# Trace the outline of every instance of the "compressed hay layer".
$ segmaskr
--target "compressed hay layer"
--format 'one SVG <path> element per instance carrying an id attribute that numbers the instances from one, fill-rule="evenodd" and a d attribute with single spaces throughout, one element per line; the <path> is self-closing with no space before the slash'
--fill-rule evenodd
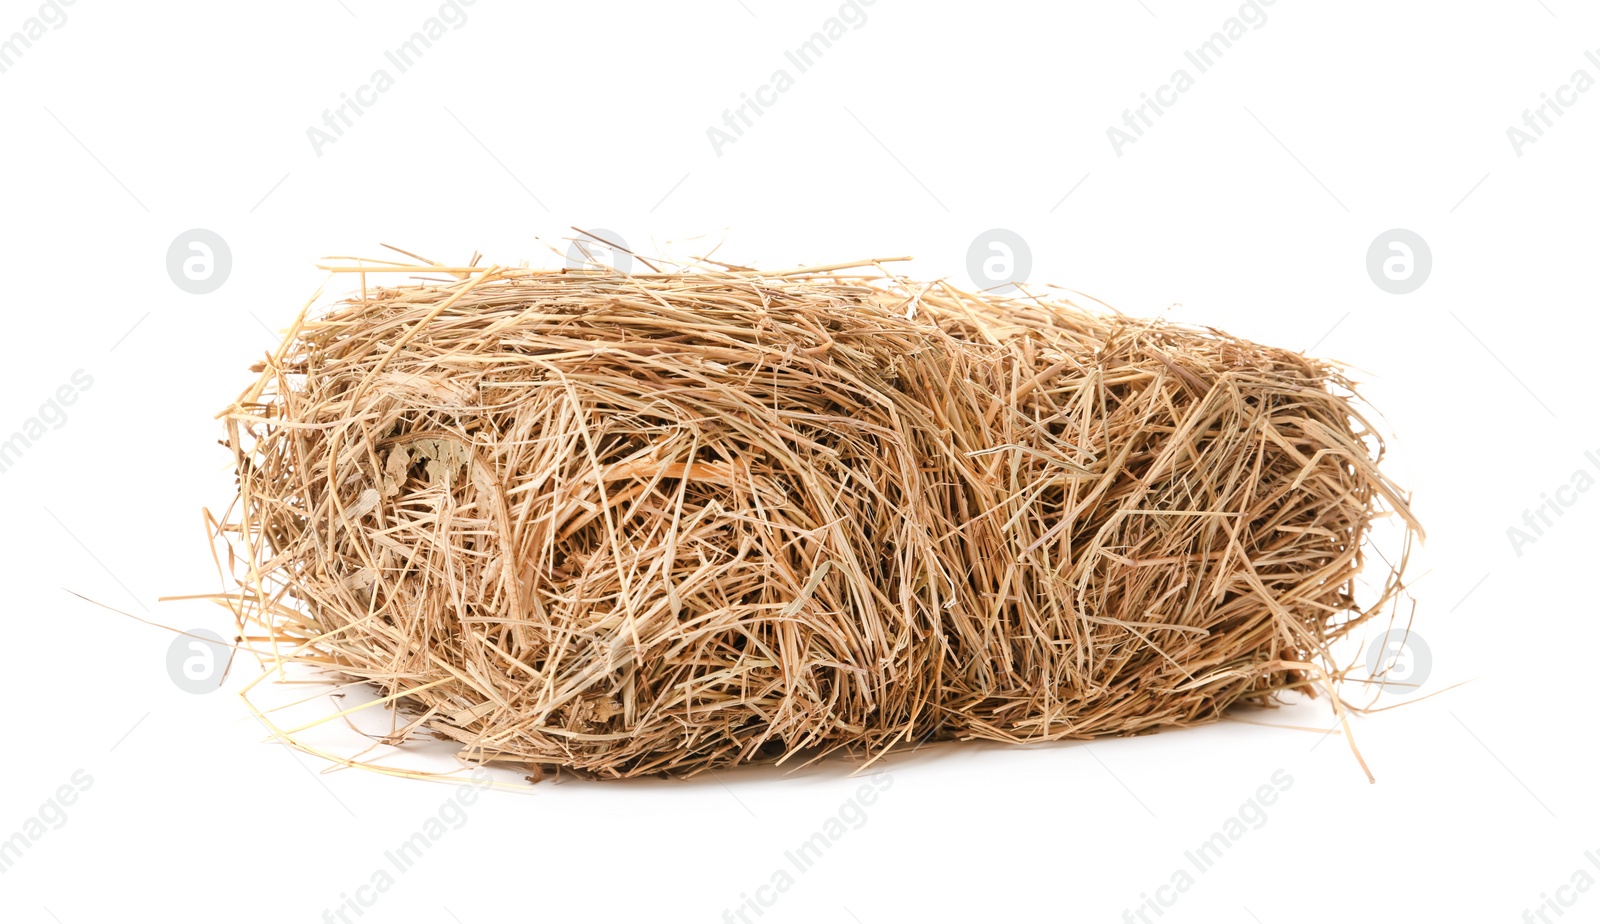
<path id="1" fill-rule="evenodd" d="M 237 599 L 242 635 L 267 629 L 272 653 L 373 682 L 418 729 L 461 742 L 461 757 L 616 777 L 707 768 L 845 748 L 862 755 L 931 737 L 1023 742 L 1131 733 L 1215 720 L 1228 706 L 1340 678 L 1328 645 L 1395 599 L 1400 566 L 1387 566 L 1360 601 L 1356 579 L 1374 518 L 1396 512 L 1414 530 L 1403 496 L 1376 467 L 1382 452 L 1340 371 L 1327 363 L 1209 331 L 1085 311 L 1064 302 L 966 294 L 941 285 L 833 270 L 770 274 L 739 270 L 633 275 L 489 269 L 434 283 L 373 290 L 298 324 L 225 418 L 238 469 L 237 543 L 247 567 Z"/>

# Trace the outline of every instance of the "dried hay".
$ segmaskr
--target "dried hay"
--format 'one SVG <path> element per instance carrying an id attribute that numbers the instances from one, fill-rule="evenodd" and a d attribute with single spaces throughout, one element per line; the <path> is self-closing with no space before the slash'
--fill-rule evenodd
<path id="1" fill-rule="evenodd" d="M 632 275 L 362 263 L 336 268 L 362 274 L 362 294 L 297 323 L 224 418 L 240 484 L 229 537 L 238 558 L 240 630 L 272 664 L 300 661 L 373 683 L 418 731 L 457 741 L 461 758 L 622 778 L 848 750 L 864 758 L 926 737 L 1028 742 L 1135 733 L 1212 721 L 1238 702 L 1270 703 L 1284 690 L 1335 692 L 1343 674 L 1329 646 L 1398 598 L 1405 551 L 1358 595 L 1374 519 L 1398 514 L 1407 549 L 1416 527 L 1404 496 L 1377 467 L 1384 451 L 1339 367 L 1217 332 L 1084 310 L 1062 300 L 972 294 L 892 276 L 875 263 L 771 273 L 728 267 Z M 367 272 L 423 272 L 445 279 L 367 290 Z"/>

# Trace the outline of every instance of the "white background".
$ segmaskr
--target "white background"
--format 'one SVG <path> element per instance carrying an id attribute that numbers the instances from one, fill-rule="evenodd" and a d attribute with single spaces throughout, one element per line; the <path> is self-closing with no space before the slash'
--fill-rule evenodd
<path id="1" fill-rule="evenodd" d="M 0 577 L 5 581 L 0 840 L 20 830 L 80 768 L 94 783 L 0 878 L 0 917 L 8 922 L 321 921 L 452 793 L 447 787 L 327 766 L 270 742 L 233 693 L 254 671 L 241 663 L 223 693 L 187 695 L 167 677 L 168 634 L 69 594 L 168 625 L 230 633 L 228 613 L 208 603 L 157 603 L 157 597 L 219 590 L 200 517 L 232 497 L 216 414 L 252 380 L 247 370 L 323 279 L 315 260 L 398 245 L 431 258 L 558 266 L 569 225 L 618 230 L 637 251 L 782 266 L 911 254 L 910 274 L 967 283 L 965 250 L 985 228 L 1011 228 L 1032 245 L 1032 282 L 1062 284 L 1141 316 L 1158 314 L 1352 362 L 1396 434 L 1391 471 L 1413 490 L 1430 539 L 1415 560 L 1418 631 L 1432 648 L 1431 697 L 1354 723 L 1378 784 L 1369 784 L 1341 739 L 1235 721 L 1144 738 L 1031 748 L 944 746 L 886 762 L 894 781 L 866 817 L 755 921 L 1122 920 L 1280 768 L 1294 785 L 1160 921 L 1517 921 L 1568 882 L 1600 845 L 1593 765 L 1594 567 L 1600 492 L 1584 493 L 1538 541 L 1515 551 L 1506 531 L 1573 477 L 1600 442 L 1593 400 L 1600 90 L 1588 91 L 1518 156 L 1505 132 L 1600 50 L 1600 13 L 1573 0 L 1473 4 L 1281 1 L 1119 158 L 1105 134 L 1239 9 L 1231 1 L 936 4 L 881 0 L 720 157 L 705 134 L 839 9 L 833 0 L 522 4 L 481 0 L 319 158 L 305 134 L 439 9 L 433 0 L 127 4 L 80 0 L 0 76 L 3 164 L 0 440 L 22 425 L 80 368 L 94 383 L 1 479 Z M 762 769 L 685 782 L 557 783 L 488 795 L 358 921 L 724 920 L 862 784 L 835 762 L 787 776 Z M 164 268 L 169 244 L 191 227 L 214 230 L 232 246 L 232 275 L 211 295 L 182 293 Z M 1364 268 L 1369 243 L 1399 226 L 1431 244 L 1432 276 L 1409 296 L 1380 292 Z M 1326 701 L 1245 718 L 1327 728 Z M 1600 888 L 1568 892 L 1567 921 L 1600 918 Z M 3 0 L 0 38 L 37 14 L 36 0 Z"/>

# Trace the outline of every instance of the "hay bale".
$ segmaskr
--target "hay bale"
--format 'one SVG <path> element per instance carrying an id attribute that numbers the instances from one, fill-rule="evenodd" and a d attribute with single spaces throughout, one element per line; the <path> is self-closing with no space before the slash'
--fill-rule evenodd
<path id="1" fill-rule="evenodd" d="M 1363 601 L 1355 583 L 1374 518 L 1394 512 L 1414 531 L 1404 495 L 1378 469 L 1383 447 L 1357 409 L 1345 374 L 1329 363 L 1210 331 L 1083 310 L 1061 301 L 980 296 L 845 266 L 782 274 L 732 270 L 639 274 L 458 268 L 450 280 L 368 291 L 296 326 L 224 419 L 237 464 L 241 634 L 275 638 L 271 652 L 372 682 L 421 728 L 461 743 L 461 757 L 625 778 L 846 749 L 863 756 L 929 737 L 1024 742 L 1134 733 L 1215 720 L 1232 705 L 1340 679 L 1328 645 L 1396 599 L 1401 565 L 1387 566 Z"/>

